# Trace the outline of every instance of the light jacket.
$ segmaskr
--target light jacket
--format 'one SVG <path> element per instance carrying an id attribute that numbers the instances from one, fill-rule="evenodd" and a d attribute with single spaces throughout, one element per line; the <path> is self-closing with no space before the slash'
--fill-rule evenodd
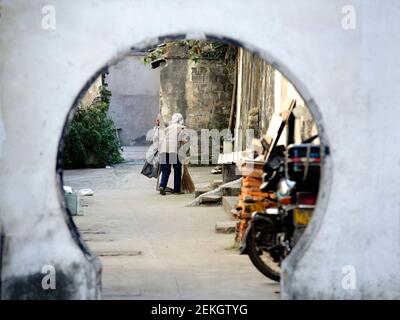
<path id="1" fill-rule="evenodd" d="M 185 131 L 185 126 L 178 123 L 173 123 L 163 130 L 157 130 L 154 136 L 153 141 L 159 143 L 159 153 L 178 153 L 183 144 L 188 143 L 188 137 Z"/>

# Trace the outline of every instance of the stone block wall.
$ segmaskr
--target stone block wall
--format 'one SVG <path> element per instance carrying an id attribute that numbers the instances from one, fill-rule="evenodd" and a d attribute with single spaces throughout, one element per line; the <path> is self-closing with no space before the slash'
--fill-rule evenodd
<path id="1" fill-rule="evenodd" d="M 231 71 L 224 60 L 202 60 L 197 63 L 192 61 L 188 61 L 189 80 L 186 85 L 187 115 L 187 122 L 188 126 L 196 130 L 205 129 L 216 129 L 221 130 L 228 127 L 230 113 L 232 101 L 233 81 L 233 69 Z"/>
<path id="2" fill-rule="evenodd" d="M 228 66 L 228 63 L 224 60 L 209 60 L 203 59 L 196 63 L 186 57 L 168 57 L 167 64 L 160 72 L 160 105 L 164 123 L 168 123 L 173 113 L 178 112 L 182 113 L 185 118 L 186 125 L 190 128 L 195 130 L 208 129 L 222 129 L 227 128 L 228 124 L 232 100 L 233 82 L 233 68 Z"/>
<path id="3" fill-rule="evenodd" d="M 187 48 L 183 46 L 172 46 L 172 49 L 168 51 L 166 66 L 161 69 L 160 74 L 160 108 L 164 123 L 168 125 L 172 115 L 177 112 L 181 113 L 185 119 L 185 125 L 189 128 L 199 133 L 199 145 L 201 142 L 200 133 L 202 129 L 216 129 L 219 131 L 228 128 L 229 119 L 231 110 L 232 101 L 235 64 L 224 59 L 200 59 L 197 63 L 190 59 L 186 53 Z M 211 163 L 216 163 L 218 155 L 214 152 L 210 157 Z M 208 152 L 211 155 L 211 150 L 207 150 L 199 148 L 200 153 L 204 153 Z M 212 140 L 209 140 L 209 145 L 211 149 Z M 216 140 L 217 145 L 222 144 Z M 203 140 L 209 138 L 203 136 Z"/>

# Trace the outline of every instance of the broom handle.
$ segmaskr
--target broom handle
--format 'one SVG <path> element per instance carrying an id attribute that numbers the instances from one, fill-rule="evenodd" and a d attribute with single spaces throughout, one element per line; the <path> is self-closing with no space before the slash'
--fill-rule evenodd
<path id="1" fill-rule="evenodd" d="M 156 130 L 157 130 L 158 139 L 157 142 L 157 150 L 159 159 L 160 159 L 160 151 L 159 134 L 160 126 L 158 125 Z M 159 162 L 157 178 L 156 187 L 156 191 L 159 191 L 159 183 L 160 175 L 160 171 L 161 165 L 159 160 Z"/>

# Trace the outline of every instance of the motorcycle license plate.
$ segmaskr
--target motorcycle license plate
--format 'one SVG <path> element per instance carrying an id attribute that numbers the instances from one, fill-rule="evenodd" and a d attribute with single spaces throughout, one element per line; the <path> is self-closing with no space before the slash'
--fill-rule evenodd
<path id="1" fill-rule="evenodd" d="M 297 225 L 308 225 L 309 221 L 311 220 L 311 216 L 312 210 L 295 208 L 294 211 L 294 223 Z"/>

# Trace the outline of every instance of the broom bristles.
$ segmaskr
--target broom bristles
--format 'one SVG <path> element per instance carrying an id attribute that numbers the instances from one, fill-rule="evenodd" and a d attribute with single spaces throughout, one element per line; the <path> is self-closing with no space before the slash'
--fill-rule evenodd
<path id="1" fill-rule="evenodd" d="M 183 173 L 181 183 L 182 191 L 186 193 L 192 193 L 195 191 L 195 187 L 192 179 L 189 172 L 188 167 L 189 166 L 185 165 L 183 167 Z"/>

